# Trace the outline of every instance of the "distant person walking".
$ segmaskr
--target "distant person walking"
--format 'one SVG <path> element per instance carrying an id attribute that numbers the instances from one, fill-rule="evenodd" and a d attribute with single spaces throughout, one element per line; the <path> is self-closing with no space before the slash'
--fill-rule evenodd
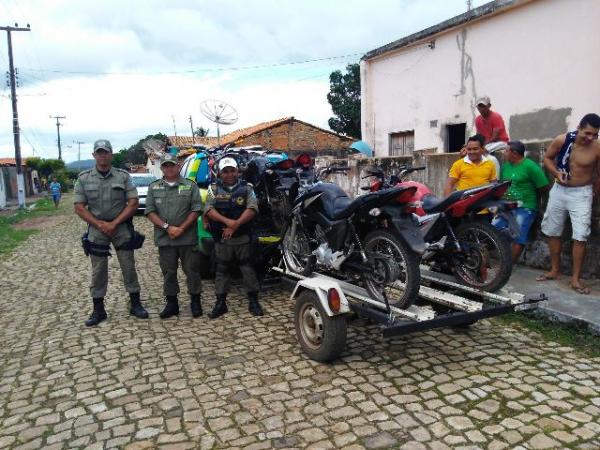
<path id="1" fill-rule="evenodd" d="M 56 177 L 52 177 L 52 180 L 49 186 L 49 190 L 51 194 L 54 204 L 55 208 L 58 208 L 61 196 L 61 184 L 57 181 Z"/>

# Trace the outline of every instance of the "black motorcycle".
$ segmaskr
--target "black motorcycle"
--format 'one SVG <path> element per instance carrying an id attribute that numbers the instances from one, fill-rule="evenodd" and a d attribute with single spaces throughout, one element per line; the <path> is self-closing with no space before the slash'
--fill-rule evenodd
<path id="1" fill-rule="evenodd" d="M 296 189 L 299 193 L 293 202 L 291 213 L 282 237 L 282 255 L 287 268 L 292 272 L 308 275 L 316 269 L 326 272 L 332 272 L 334 276 L 363 285 L 372 298 L 405 309 L 412 304 L 419 290 L 420 278 L 418 256 L 404 240 L 398 239 L 392 233 L 381 228 L 381 220 L 387 215 L 381 210 L 387 205 L 405 201 L 414 194 L 414 188 L 393 188 L 371 193 L 352 199 L 338 185 L 318 181 L 313 184 L 308 183 Z M 348 168 L 327 168 L 320 171 L 317 180 L 324 175 L 337 172 L 346 172 Z M 361 230 L 367 234 L 361 237 Z M 418 233 L 414 233 L 417 240 Z"/>

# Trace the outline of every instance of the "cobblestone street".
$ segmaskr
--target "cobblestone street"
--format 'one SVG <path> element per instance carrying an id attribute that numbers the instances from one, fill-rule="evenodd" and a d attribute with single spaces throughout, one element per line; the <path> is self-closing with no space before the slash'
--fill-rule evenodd
<path id="1" fill-rule="evenodd" d="M 128 297 L 123 287 L 115 256 L 110 259 L 110 281 L 107 305 L 109 320 L 90 330 L 82 324 L 92 310 L 88 291 L 90 268 L 78 242 L 84 228 L 81 221 L 70 214 L 65 221 L 34 236 L 0 262 L 0 448 L 22 449 L 197 448 L 406 448 L 411 449 L 482 448 L 487 449 L 600 448 L 600 358 L 590 359 L 526 331 L 485 319 L 468 330 L 442 329 L 386 340 L 381 337 L 376 327 L 350 326 L 344 358 L 326 366 L 306 359 L 295 340 L 292 305 L 287 288 L 274 288 L 261 293 L 266 315 L 258 319 L 248 314 L 246 300 L 236 286 L 229 298 L 230 312 L 218 320 L 192 319 L 187 294 L 180 294 L 182 312 L 178 319 L 161 320 L 157 315 L 163 304 L 157 256 L 146 219 L 137 216 L 136 225 L 148 236 L 145 246 L 136 256 L 144 303 L 152 316 L 146 321 L 128 316 Z M 203 306 L 206 315 L 214 303 L 212 282 L 204 285 Z"/>

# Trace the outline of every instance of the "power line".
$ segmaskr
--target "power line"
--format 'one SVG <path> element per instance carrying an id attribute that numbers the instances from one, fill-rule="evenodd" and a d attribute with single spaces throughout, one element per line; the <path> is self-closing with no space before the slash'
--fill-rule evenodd
<path id="1" fill-rule="evenodd" d="M 105 72 L 83 71 L 68 71 L 48 69 L 20 68 L 24 70 L 35 72 L 42 72 L 66 74 L 93 75 L 154 75 L 173 74 L 190 73 L 215 72 L 238 71 L 289 66 L 307 64 L 317 62 L 335 60 L 363 55 L 365 52 L 344 55 L 304 60 L 288 62 L 274 63 L 259 65 L 210 68 L 194 69 L 187 69 L 175 71 L 120 72 Z"/>

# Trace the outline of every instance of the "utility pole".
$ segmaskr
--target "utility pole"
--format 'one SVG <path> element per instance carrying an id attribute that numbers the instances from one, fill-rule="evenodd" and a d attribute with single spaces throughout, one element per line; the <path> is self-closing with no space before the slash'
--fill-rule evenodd
<path id="1" fill-rule="evenodd" d="M 81 144 L 85 144 L 85 142 L 81 141 L 75 141 L 75 140 L 72 142 L 78 144 L 78 166 L 77 166 L 79 173 L 81 170 L 80 164 L 81 158 Z"/>
<path id="2" fill-rule="evenodd" d="M 19 208 L 25 208 L 25 187 L 22 164 L 20 141 L 20 132 L 18 119 L 17 102 L 16 90 L 15 71 L 13 62 L 12 43 L 11 31 L 30 31 L 30 27 L 28 23 L 26 28 L 19 28 L 16 22 L 14 27 L 8 26 L 0 27 L 0 31 L 6 31 L 7 33 L 9 64 L 9 74 L 11 89 L 11 97 L 13 116 L 13 133 L 15 152 L 15 160 L 16 164 L 18 200 Z"/>
<path id="3" fill-rule="evenodd" d="M 192 117 L 190 114 L 189 118 L 190 126 L 191 126 L 192 136 L 192 141 L 194 145 L 195 143 L 195 136 L 193 124 Z"/>
<path id="4" fill-rule="evenodd" d="M 62 160 L 61 142 L 60 137 L 60 128 L 61 124 L 59 120 L 62 119 L 66 119 L 66 116 L 50 116 L 50 118 L 55 118 L 56 120 L 57 133 L 58 141 L 57 139 L 58 147 L 58 160 Z"/>
<path id="5" fill-rule="evenodd" d="M 177 135 L 176 124 L 174 115 L 170 116 L 172 117 L 174 132 L 175 137 L 177 137 Z"/>

